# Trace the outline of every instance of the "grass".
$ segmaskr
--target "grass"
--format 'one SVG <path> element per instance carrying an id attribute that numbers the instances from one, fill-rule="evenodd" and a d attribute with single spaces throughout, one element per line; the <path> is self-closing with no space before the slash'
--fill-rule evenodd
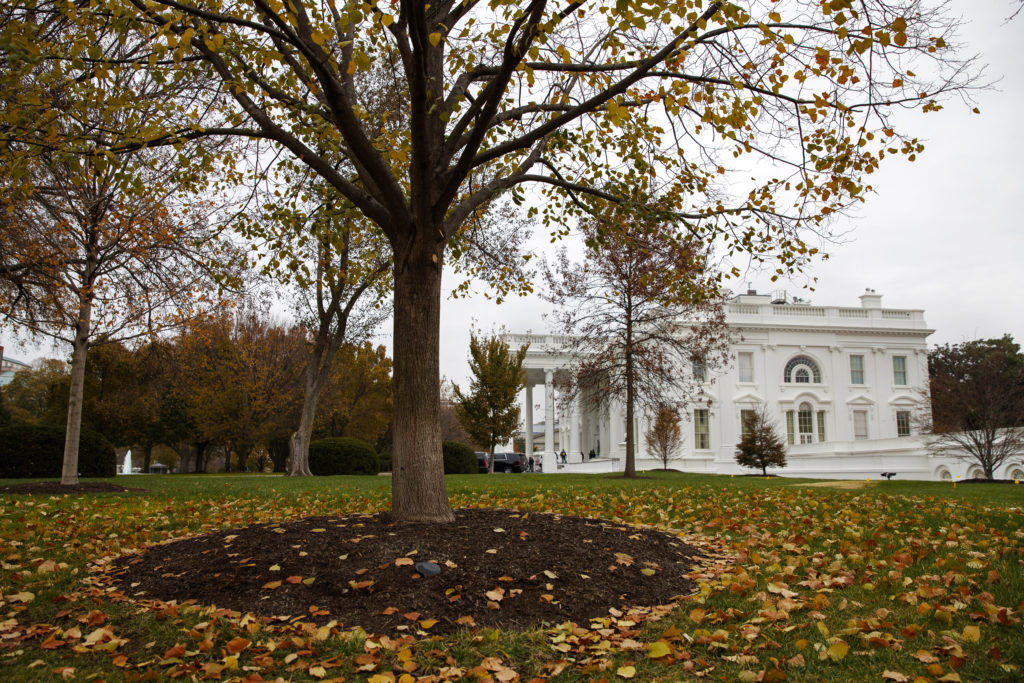
<path id="1" fill-rule="evenodd" d="M 89 496 L 0 496 L 0 680 L 137 680 L 157 678 L 267 680 L 434 681 L 458 679 L 585 681 L 712 679 L 716 680 L 1009 681 L 1024 678 L 1024 631 L 1020 621 L 1024 600 L 1024 486 L 881 481 L 856 489 L 799 486 L 811 480 L 709 476 L 654 472 L 634 481 L 595 475 L 450 476 L 447 489 L 455 507 L 505 507 L 599 517 L 666 528 L 697 539 L 716 539 L 725 552 L 706 568 L 702 590 L 660 620 L 643 622 L 612 616 L 594 624 L 556 625 L 526 633 L 467 631 L 441 640 L 430 636 L 390 639 L 299 625 L 270 626 L 208 607 L 148 607 L 111 599 L 85 584 L 90 561 L 150 542 L 265 520 L 377 510 L 388 506 L 390 481 L 387 477 L 296 478 L 174 475 L 117 478 L 115 483 L 146 488 L 148 492 Z"/>

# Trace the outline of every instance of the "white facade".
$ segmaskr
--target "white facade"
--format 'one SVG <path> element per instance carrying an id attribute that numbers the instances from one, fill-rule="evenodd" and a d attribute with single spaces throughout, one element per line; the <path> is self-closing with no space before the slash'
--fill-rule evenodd
<path id="1" fill-rule="evenodd" d="M 726 302 L 727 321 L 734 335 L 731 366 L 710 374 L 683 425 L 684 443 L 680 456 L 668 465 L 680 471 L 725 474 L 752 473 L 734 462 L 735 445 L 740 441 L 743 411 L 766 406 L 787 442 L 787 467 L 771 471 L 782 476 L 878 480 L 882 472 L 896 472 L 899 479 L 941 480 L 973 477 L 974 471 L 959 459 L 930 457 L 914 432 L 914 415 L 924 397 L 928 382 L 926 338 L 930 335 L 922 310 L 882 309 L 880 294 L 868 289 L 858 307 L 815 306 L 751 292 Z M 625 469 L 625 406 L 615 404 L 597 410 L 578 400 L 567 406 L 555 405 L 554 373 L 571 365 L 565 350 L 569 338 L 556 335 L 509 335 L 505 338 L 514 349 L 530 343 L 526 359 L 525 424 L 533 424 L 534 387 L 541 385 L 545 393 L 545 425 L 559 424 L 559 435 L 548 434 L 545 443 L 557 443 L 569 454 L 566 466 L 556 463 L 554 451 L 543 452 L 543 471 L 613 472 Z M 637 470 L 662 468 L 662 463 L 646 454 L 643 436 L 650 424 L 650 416 L 640 416 L 636 425 Z M 1017 462 L 995 476 L 1012 478 L 1024 476 L 1024 468 Z M 527 440 L 527 453 L 532 451 L 532 433 Z"/>

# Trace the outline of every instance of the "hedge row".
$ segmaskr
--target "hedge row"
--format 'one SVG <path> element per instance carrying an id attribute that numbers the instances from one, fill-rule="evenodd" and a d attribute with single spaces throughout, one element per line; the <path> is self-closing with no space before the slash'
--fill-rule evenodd
<path id="1" fill-rule="evenodd" d="M 14 424 L 0 429 L 0 478 L 26 478 L 59 477 L 62 471 L 65 435 L 63 430 L 52 426 L 21 424 Z M 83 428 L 79 443 L 78 470 L 80 477 L 114 477 L 116 470 L 116 456 L 114 446 L 99 434 Z"/>

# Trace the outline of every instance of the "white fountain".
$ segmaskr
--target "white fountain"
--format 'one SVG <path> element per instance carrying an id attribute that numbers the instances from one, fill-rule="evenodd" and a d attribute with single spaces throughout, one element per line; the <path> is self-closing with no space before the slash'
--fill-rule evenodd
<path id="1" fill-rule="evenodd" d="M 132 454 L 130 448 L 126 453 L 124 459 L 122 467 L 121 474 L 132 474 Z"/>

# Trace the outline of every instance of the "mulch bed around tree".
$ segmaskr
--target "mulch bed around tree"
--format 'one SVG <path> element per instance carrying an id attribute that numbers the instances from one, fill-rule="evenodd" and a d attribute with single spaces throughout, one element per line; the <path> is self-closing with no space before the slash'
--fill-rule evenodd
<path id="1" fill-rule="evenodd" d="M 261 524 L 174 541 L 116 559 L 106 567 L 107 577 L 130 599 L 190 602 L 269 617 L 300 618 L 321 623 L 335 619 L 347 628 L 361 627 L 369 633 L 417 632 L 446 633 L 463 626 L 485 626 L 519 630 L 544 623 L 586 622 L 609 614 L 609 610 L 664 605 L 697 589 L 689 576 L 701 558 L 700 551 L 670 533 L 593 519 L 505 510 L 457 509 L 455 522 L 447 525 L 394 525 L 386 514 L 310 518 L 278 524 Z M 432 561 L 442 570 L 438 576 L 423 576 L 415 564 Z"/>
<path id="2" fill-rule="evenodd" d="M 45 481 L 43 482 L 32 482 L 0 486 L 0 494 L 88 494 L 112 492 L 133 492 L 146 491 L 146 489 L 136 488 L 128 488 L 114 484 L 102 482 L 81 482 L 75 485 L 64 485 L 57 481 Z"/>

